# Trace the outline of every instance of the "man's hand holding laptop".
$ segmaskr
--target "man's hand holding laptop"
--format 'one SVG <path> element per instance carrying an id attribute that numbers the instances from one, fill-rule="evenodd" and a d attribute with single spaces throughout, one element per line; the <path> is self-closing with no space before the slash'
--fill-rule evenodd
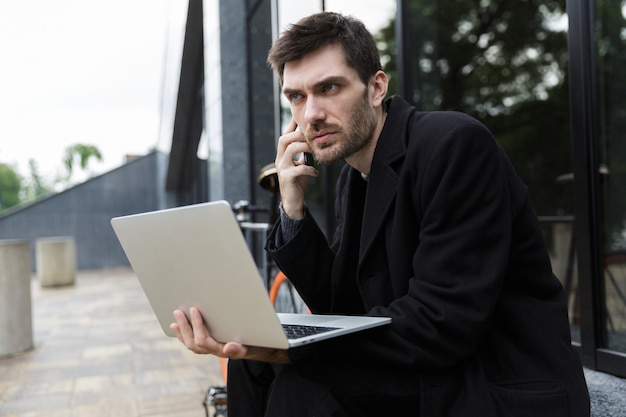
<path id="1" fill-rule="evenodd" d="M 289 362 L 287 351 L 282 349 L 267 348 L 251 346 L 246 346 L 236 342 L 220 343 L 211 337 L 202 317 L 197 308 L 190 308 L 190 321 L 182 310 L 174 310 L 174 316 L 177 322 L 171 324 L 170 328 L 175 334 L 178 339 L 190 350 L 198 354 L 212 354 L 219 357 L 235 359 L 246 359 L 272 363 L 285 364 Z"/>

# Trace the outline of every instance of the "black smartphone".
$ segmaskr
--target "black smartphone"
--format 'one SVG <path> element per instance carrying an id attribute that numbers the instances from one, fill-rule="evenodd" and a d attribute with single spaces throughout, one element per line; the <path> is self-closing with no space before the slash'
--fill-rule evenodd
<path id="1" fill-rule="evenodd" d="M 314 161 L 313 156 L 312 154 L 308 152 L 304 152 L 304 159 L 305 165 L 312 166 L 314 165 Z"/>
<path id="2" fill-rule="evenodd" d="M 305 165 L 310 166 L 314 166 L 314 159 L 312 154 L 308 152 L 304 152 L 304 161 Z M 301 131 L 301 130 L 299 126 L 296 126 L 296 131 Z"/>

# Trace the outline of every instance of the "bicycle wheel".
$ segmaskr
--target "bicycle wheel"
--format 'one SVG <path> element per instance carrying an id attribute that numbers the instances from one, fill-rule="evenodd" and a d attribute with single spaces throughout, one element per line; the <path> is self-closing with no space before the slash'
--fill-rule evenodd
<path id="1" fill-rule="evenodd" d="M 282 271 L 279 270 L 274 277 L 269 293 L 270 299 L 277 312 L 286 313 L 304 313 L 308 312 L 308 308 L 291 283 Z"/>

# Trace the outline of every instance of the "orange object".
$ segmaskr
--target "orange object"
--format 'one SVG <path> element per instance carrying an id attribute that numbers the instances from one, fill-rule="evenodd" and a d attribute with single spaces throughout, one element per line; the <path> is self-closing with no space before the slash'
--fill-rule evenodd
<path id="1" fill-rule="evenodd" d="M 221 371 L 223 380 L 225 385 L 227 384 L 228 368 L 228 362 L 226 358 L 219 358 L 220 360 Z"/>
<path id="2" fill-rule="evenodd" d="M 287 279 L 286 275 L 281 271 L 279 271 L 276 275 L 270 289 L 270 293 L 269 294 L 270 300 L 273 305 L 275 304 L 279 289 L 283 282 L 285 282 Z"/>

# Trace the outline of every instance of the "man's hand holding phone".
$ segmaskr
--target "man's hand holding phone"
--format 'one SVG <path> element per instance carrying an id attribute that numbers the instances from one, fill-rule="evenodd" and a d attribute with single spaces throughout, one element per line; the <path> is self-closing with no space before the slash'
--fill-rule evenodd
<path id="1" fill-rule="evenodd" d="M 313 166 L 311 150 L 304 137 L 304 134 L 298 128 L 296 121 L 292 119 L 283 134 L 278 140 L 277 153 L 275 164 L 276 165 L 282 205 L 285 212 L 291 219 L 301 219 L 304 215 L 304 192 L 308 181 L 308 177 L 317 177 L 319 173 Z"/>

